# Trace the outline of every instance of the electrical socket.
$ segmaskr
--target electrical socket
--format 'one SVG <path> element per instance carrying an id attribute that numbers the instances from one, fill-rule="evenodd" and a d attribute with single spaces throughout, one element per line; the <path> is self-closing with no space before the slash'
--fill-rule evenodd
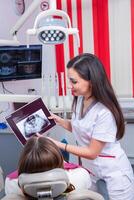
<path id="1" fill-rule="evenodd" d="M 29 88 L 28 90 L 28 94 L 31 94 L 35 92 L 35 89 L 33 88 Z"/>

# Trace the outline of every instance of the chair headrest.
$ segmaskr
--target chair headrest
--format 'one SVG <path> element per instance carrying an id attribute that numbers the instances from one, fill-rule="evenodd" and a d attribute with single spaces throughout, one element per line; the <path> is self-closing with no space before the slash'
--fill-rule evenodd
<path id="1" fill-rule="evenodd" d="M 28 174 L 21 174 L 19 177 L 19 184 L 22 189 L 23 187 L 24 192 L 29 195 L 37 198 L 38 194 L 37 196 L 38 191 L 42 192 L 42 194 L 43 196 L 45 192 L 46 194 L 47 195 L 51 195 L 46 193 L 50 190 L 48 189 L 50 189 L 52 193 L 51 194 L 52 197 L 56 197 L 61 194 L 66 190 L 70 183 L 67 174 L 64 169 L 58 168 L 57 168 L 45 172 Z"/>

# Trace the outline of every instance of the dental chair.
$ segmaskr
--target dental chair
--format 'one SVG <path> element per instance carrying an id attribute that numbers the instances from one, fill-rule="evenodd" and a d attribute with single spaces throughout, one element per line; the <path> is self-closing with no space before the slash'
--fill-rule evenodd
<path id="1" fill-rule="evenodd" d="M 3 171 L 1 167 L 0 168 L 0 200 L 3 195 L 4 191 L 4 184 Z"/>
<path id="2" fill-rule="evenodd" d="M 19 177 L 18 182 L 23 191 L 26 196 L 21 196 L 16 194 L 8 195 L 1 200 L 13 200 L 11 199 L 24 200 L 36 199 L 41 200 L 89 200 L 87 199 L 94 200 L 104 200 L 104 199 L 99 193 L 84 189 L 80 190 L 75 190 L 71 192 L 67 193 L 64 193 L 70 184 L 67 174 L 64 169 L 58 168 L 45 172 L 29 174 L 21 174 Z"/>
<path id="3" fill-rule="evenodd" d="M 0 192 L 3 190 L 4 186 L 4 185 L 3 172 L 1 166 L 0 169 Z"/>

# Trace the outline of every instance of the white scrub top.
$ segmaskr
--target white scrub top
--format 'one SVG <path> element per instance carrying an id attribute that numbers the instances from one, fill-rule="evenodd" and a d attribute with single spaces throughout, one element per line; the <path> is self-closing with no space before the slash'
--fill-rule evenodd
<path id="1" fill-rule="evenodd" d="M 87 111 L 83 117 L 81 117 L 81 110 L 83 102 L 83 97 L 78 97 L 76 109 L 76 113 L 73 113 L 71 124 L 72 124 L 72 131 L 75 135 L 75 137 L 79 146 L 87 146 L 90 144 L 91 138 L 93 138 L 100 141 L 106 142 L 106 144 L 103 149 L 101 153 L 97 158 L 93 160 L 87 159 L 82 158 L 82 162 L 83 166 L 87 168 L 95 177 L 104 179 L 110 176 L 117 175 L 126 175 L 130 178 L 132 179 L 133 177 L 133 172 L 129 161 L 125 153 L 121 147 L 119 141 L 116 140 L 116 136 L 117 128 L 115 120 L 113 115 L 110 110 L 101 103 L 100 102 L 96 102 L 94 101 L 89 107 Z"/>

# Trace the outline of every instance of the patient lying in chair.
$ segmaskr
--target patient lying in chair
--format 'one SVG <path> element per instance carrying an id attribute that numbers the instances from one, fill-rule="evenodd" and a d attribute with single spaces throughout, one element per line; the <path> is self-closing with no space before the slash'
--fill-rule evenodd
<path id="1" fill-rule="evenodd" d="M 89 172 L 85 169 L 81 167 L 75 166 L 72 165 L 74 169 L 63 170 L 65 165 L 65 168 L 69 168 L 67 163 L 64 162 L 63 157 L 60 150 L 59 149 L 52 141 L 44 137 L 38 137 L 34 136 L 29 139 L 24 147 L 24 148 L 20 157 L 18 168 L 17 172 L 13 176 L 14 179 L 12 179 L 12 174 L 11 176 L 6 178 L 5 187 L 5 192 L 7 195 L 16 194 L 20 195 L 23 199 L 25 197 L 29 199 L 29 195 L 25 193 L 24 188 L 22 182 L 23 177 L 27 179 L 31 176 L 28 175 L 30 174 L 34 176 L 34 174 L 43 176 L 45 175 L 40 173 L 42 173 L 50 171 L 55 169 L 56 168 L 60 168 L 55 172 L 58 174 L 60 169 L 62 169 L 66 174 L 68 180 L 66 190 L 63 192 L 66 193 L 73 191 L 71 190 L 80 189 L 89 189 L 91 185 L 91 182 Z M 5 198 L 3 199 L 7 199 L 9 198 Z"/>
<path id="2" fill-rule="evenodd" d="M 20 157 L 18 169 L 18 175 L 22 174 L 23 173 L 31 173 L 44 172 L 52 169 L 59 168 L 64 168 L 64 164 L 63 157 L 59 149 L 53 142 L 48 139 L 44 137 L 39 137 L 41 138 L 35 137 L 33 137 L 29 139 L 24 147 L 24 148 Z M 89 189 L 91 185 L 90 176 L 88 172 L 83 168 L 75 167 L 75 165 L 74 164 L 74 169 L 70 169 L 66 170 L 66 172 L 69 178 L 72 185 L 69 186 L 68 190 L 69 190 L 75 187 L 75 188 L 80 189 L 82 188 Z M 5 189 L 6 194 L 8 194 L 16 192 L 22 195 L 22 191 L 18 185 L 18 180 L 17 175 L 15 179 L 12 179 L 12 175 L 11 177 L 6 178 Z M 65 164 L 65 168 L 69 165 Z M 79 178 L 79 177 L 81 177 L 81 182 Z"/>

